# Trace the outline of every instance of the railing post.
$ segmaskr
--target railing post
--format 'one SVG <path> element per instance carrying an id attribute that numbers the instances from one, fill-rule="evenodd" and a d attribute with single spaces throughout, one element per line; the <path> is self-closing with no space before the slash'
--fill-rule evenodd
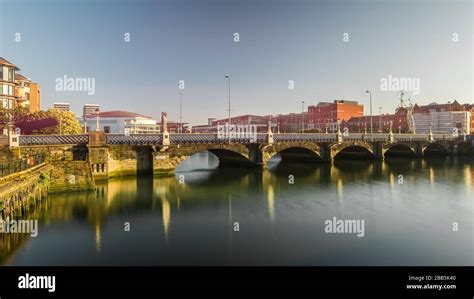
<path id="1" fill-rule="evenodd" d="M 435 141 L 434 140 L 434 136 L 433 136 L 431 124 L 430 123 L 429 132 L 428 141 L 431 142 Z"/>
<path id="2" fill-rule="evenodd" d="M 11 148 L 15 147 L 19 147 L 20 145 L 20 139 L 19 141 L 20 135 L 18 134 L 11 133 L 9 136 L 9 147 Z"/>
<path id="3" fill-rule="evenodd" d="M 167 116 L 166 112 L 162 112 L 162 120 L 161 118 L 162 126 L 162 145 L 169 145 L 170 143 L 169 133 L 167 127 Z"/>
<path id="4" fill-rule="evenodd" d="M 272 144 L 273 144 L 273 135 L 271 127 L 271 120 L 269 120 L 268 123 L 267 139 L 267 143 Z"/>
<path id="5" fill-rule="evenodd" d="M 337 126 L 337 141 L 338 143 L 342 143 L 343 139 L 342 141 L 342 134 L 340 130 L 340 124 L 338 121 Z"/>
<path id="6" fill-rule="evenodd" d="M 392 130 L 392 121 L 390 122 L 389 131 L 389 142 L 392 143 L 394 142 L 394 136 Z"/>

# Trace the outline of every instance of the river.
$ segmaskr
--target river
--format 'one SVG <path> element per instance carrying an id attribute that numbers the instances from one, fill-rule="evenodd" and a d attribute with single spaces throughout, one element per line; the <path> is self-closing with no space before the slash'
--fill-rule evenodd
<path id="1" fill-rule="evenodd" d="M 337 161 L 332 164 L 317 164 L 279 163 L 278 158 L 271 160 L 268 169 L 218 168 L 218 159 L 210 153 L 198 153 L 183 162 L 173 177 L 157 177 L 147 176 L 116 178 L 99 184 L 96 192 L 53 194 L 38 204 L 27 218 L 40 220 L 37 237 L 2 235 L 3 245 L 0 261 L 3 265 L 199 265 L 425 265 L 474 265 L 472 208 L 474 180 L 474 160 L 470 158 L 435 158 L 426 160 L 395 158 L 382 161 Z M 326 221 L 334 219 L 364 220 L 364 233 L 361 237 L 354 233 L 327 233 Z"/>

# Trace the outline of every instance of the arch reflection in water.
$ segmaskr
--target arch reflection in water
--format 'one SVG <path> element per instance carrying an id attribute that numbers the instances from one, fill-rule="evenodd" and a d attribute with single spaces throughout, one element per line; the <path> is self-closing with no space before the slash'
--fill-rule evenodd
<path id="1" fill-rule="evenodd" d="M 209 154 L 197 154 L 188 160 L 191 164 L 180 169 L 175 176 L 158 178 L 147 176 L 114 179 L 100 185 L 96 192 L 51 195 L 35 209 L 29 211 L 26 217 L 40 220 L 39 235 L 35 238 L 2 234 L 1 263 L 11 265 L 444 265 L 471 264 L 469 229 L 453 233 L 451 227 L 453 221 L 458 222 L 460 227 L 471 227 L 472 159 L 387 159 L 383 161 L 336 161 L 332 164 L 280 163 L 276 157 L 266 169 L 215 168 L 219 160 Z M 365 238 L 324 234 L 324 221 L 333 217 L 348 219 L 366 219 Z M 239 233 L 232 230 L 234 220 L 240 223 Z M 185 185 L 179 182 L 179 174 L 185 174 Z M 124 231 L 124 222 L 130 222 L 130 232 Z M 294 184 L 289 184 L 288 175 L 294 175 Z M 403 175 L 403 184 L 398 183 L 398 175 Z"/>

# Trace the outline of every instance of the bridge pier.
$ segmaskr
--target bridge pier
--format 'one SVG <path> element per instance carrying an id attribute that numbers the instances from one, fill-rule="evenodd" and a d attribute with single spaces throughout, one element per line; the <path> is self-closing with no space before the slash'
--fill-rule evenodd
<path id="1" fill-rule="evenodd" d="M 188 157 L 183 155 L 179 156 L 170 156 L 170 153 L 166 152 L 167 148 L 165 147 L 158 151 L 154 151 L 152 154 L 153 163 L 153 175 L 158 176 L 162 176 L 171 175 L 174 173 L 177 166 Z"/>
<path id="2" fill-rule="evenodd" d="M 373 145 L 373 154 L 374 158 L 378 160 L 382 160 L 384 159 L 383 148 L 382 144 L 379 142 L 374 142 Z"/>

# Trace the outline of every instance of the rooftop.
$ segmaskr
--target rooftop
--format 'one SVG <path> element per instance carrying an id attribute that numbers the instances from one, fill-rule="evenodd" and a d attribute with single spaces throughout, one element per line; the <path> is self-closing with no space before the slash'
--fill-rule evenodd
<path id="1" fill-rule="evenodd" d="M 18 73 L 16 73 L 15 76 L 15 80 L 24 81 L 31 81 L 31 80 L 24 76 Z"/>
<path id="2" fill-rule="evenodd" d="M 151 117 L 136 113 L 132 112 L 116 110 L 115 111 L 111 111 L 99 112 L 99 117 L 106 118 L 121 117 L 125 118 L 127 117 L 134 118 L 132 117 L 146 118 L 151 119 Z M 92 117 L 94 117 L 94 115 L 89 116 Z"/>
<path id="3" fill-rule="evenodd" d="M 19 70 L 19 68 L 7 60 L 2 57 L 0 57 L 0 65 L 5 66 L 12 67 L 16 69 L 14 70 Z"/>

